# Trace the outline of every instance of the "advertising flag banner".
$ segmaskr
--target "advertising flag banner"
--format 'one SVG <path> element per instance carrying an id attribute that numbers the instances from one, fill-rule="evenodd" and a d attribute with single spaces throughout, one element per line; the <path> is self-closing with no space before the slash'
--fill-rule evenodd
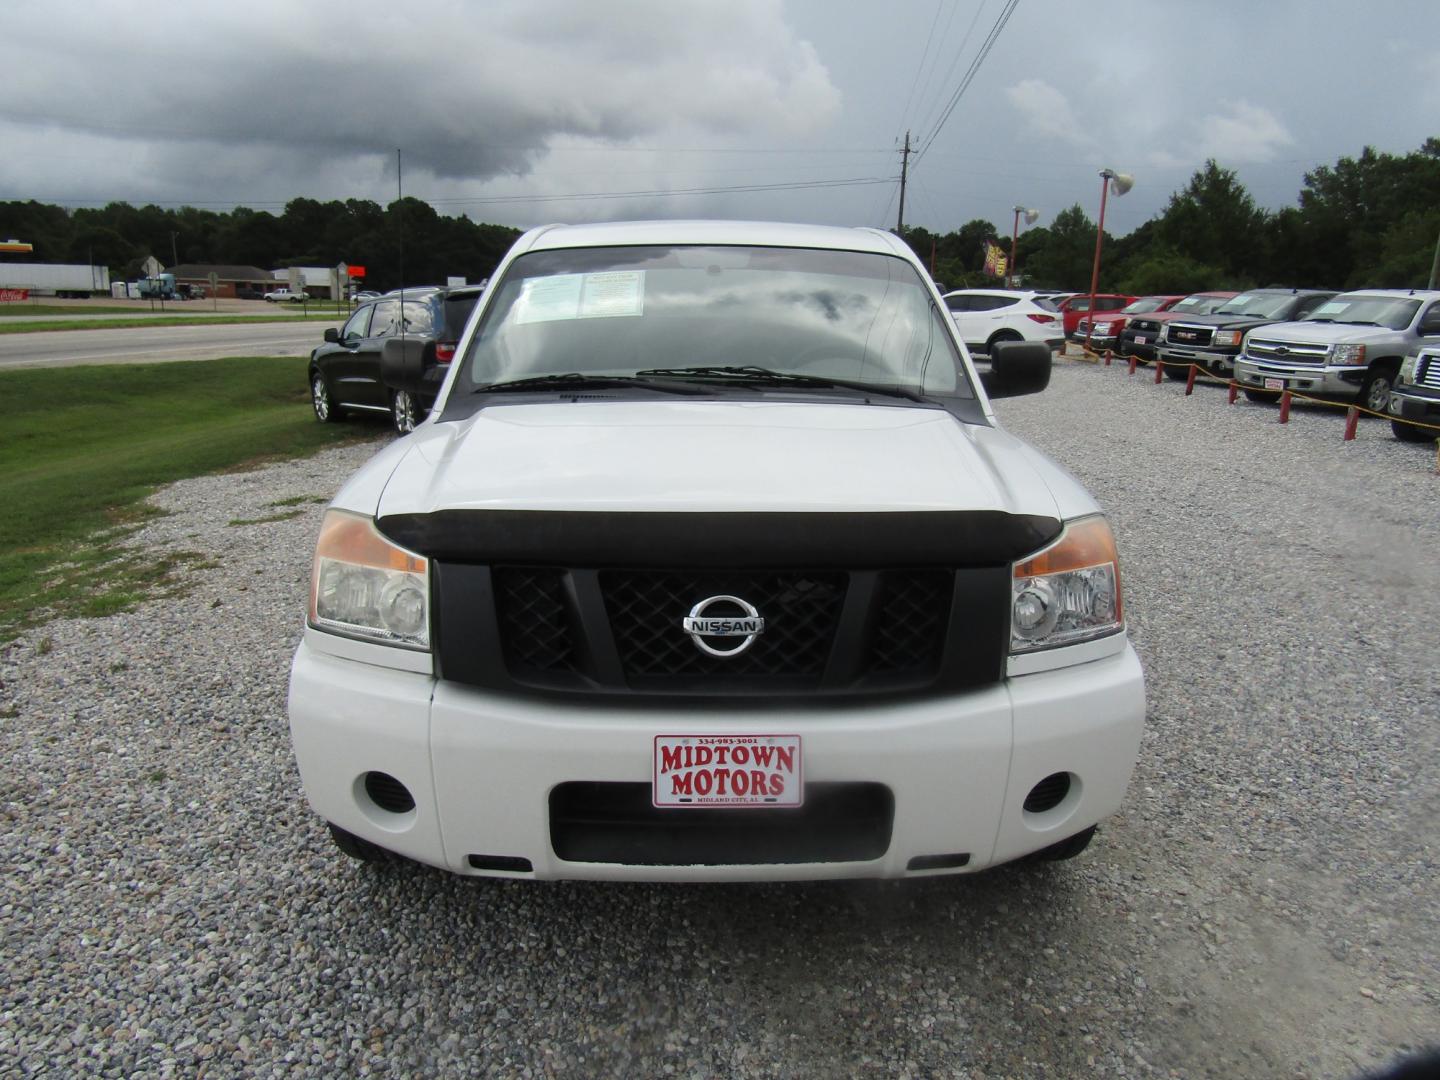
<path id="1" fill-rule="evenodd" d="M 985 245 L 985 255 L 984 270 L 987 275 L 995 277 L 1003 277 L 1007 271 L 1008 258 L 999 246 L 991 242 L 987 241 Z"/>

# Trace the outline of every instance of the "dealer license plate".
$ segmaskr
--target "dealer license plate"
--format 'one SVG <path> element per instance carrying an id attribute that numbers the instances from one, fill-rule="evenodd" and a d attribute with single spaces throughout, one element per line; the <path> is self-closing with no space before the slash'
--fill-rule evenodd
<path id="1" fill-rule="evenodd" d="M 655 736 L 652 803 L 657 807 L 692 808 L 799 807 L 804 799 L 800 735 Z"/>
<path id="2" fill-rule="evenodd" d="M 1283 391 L 1286 388 L 1284 379 L 1268 377 L 1264 379 L 1264 388 L 1268 390 L 1279 390 Z"/>
<path id="3" fill-rule="evenodd" d="M 1134 339 L 1137 344 L 1148 344 L 1148 338 L 1144 335 L 1140 335 L 1136 334 Z"/>

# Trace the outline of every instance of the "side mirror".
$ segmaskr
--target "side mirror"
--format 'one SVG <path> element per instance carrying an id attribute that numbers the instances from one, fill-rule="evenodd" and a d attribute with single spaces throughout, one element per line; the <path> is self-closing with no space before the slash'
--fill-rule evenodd
<path id="1" fill-rule="evenodd" d="M 1042 342 L 1012 342 L 999 342 L 992 349 L 990 370 L 981 372 L 981 380 L 989 397 L 997 398 L 1027 395 L 1045 390 L 1050 380 L 1052 360 L 1049 346 Z"/>
<path id="2" fill-rule="evenodd" d="M 1440 335 L 1440 313 L 1432 313 L 1426 315 L 1422 320 L 1417 329 L 1417 333 L 1423 336 L 1427 336 Z"/>
<path id="3" fill-rule="evenodd" d="M 333 327 L 325 328 L 324 335 L 324 341 L 331 344 L 339 343 L 341 339 L 338 328 Z"/>
<path id="4" fill-rule="evenodd" d="M 431 338 L 406 336 L 388 338 L 383 342 L 381 358 L 381 379 L 388 387 L 414 392 L 421 389 L 426 371 L 435 366 L 435 342 Z"/>

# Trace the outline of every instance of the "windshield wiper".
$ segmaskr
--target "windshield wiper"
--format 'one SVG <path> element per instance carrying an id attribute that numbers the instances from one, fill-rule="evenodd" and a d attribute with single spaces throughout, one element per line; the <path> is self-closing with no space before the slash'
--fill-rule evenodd
<path id="1" fill-rule="evenodd" d="M 866 382 L 784 372 L 753 365 L 733 366 L 702 366 L 650 369 L 637 372 L 637 376 L 649 376 L 724 382 L 742 382 L 754 384 L 774 384 L 809 387 L 818 389 L 839 388 L 930 404 L 931 400 L 919 392 L 898 387 L 880 386 Z"/>
<path id="2" fill-rule="evenodd" d="M 1317 318 L 1311 317 L 1304 320 L 1305 321 L 1311 321 L 1319 323 L 1335 323 L 1334 319 L 1327 317 Z"/>
<path id="3" fill-rule="evenodd" d="M 532 390 L 552 390 L 556 391 L 625 388 L 635 387 L 688 396 L 702 396 L 707 392 L 690 384 L 675 382 L 664 382 L 654 379 L 624 375 L 585 374 L 575 372 L 529 377 L 481 385 L 474 389 L 473 393 L 510 392 L 522 392 Z"/>
<path id="4" fill-rule="evenodd" d="M 1340 320 L 1347 325 L 1354 325 L 1378 327 L 1383 325 L 1377 322 L 1365 320 Z"/>

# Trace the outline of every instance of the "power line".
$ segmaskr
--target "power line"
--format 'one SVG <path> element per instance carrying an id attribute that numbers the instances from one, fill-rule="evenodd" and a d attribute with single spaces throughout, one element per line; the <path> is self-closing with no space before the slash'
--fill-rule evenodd
<path id="1" fill-rule="evenodd" d="M 979 18 L 985 7 L 988 0 L 980 0 L 976 7 L 958 48 L 954 51 L 951 64 L 938 84 L 942 87 L 948 83 L 964 54 Z M 923 131 L 932 127 L 931 121 L 940 106 L 938 96 L 922 114 L 928 118 L 919 127 Z M 927 80 L 926 87 L 927 93 L 930 88 L 930 81 Z M 933 69 L 931 73 L 932 79 L 934 74 Z M 952 7 L 952 20 L 954 11 Z"/>
<path id="2" fill-rule="evenodd" d="M 931 48 L 935 40 L 935 29 L 945 5 L 943 0 L 937 0 L 935 11 L 926 40 L 921 60 L 916 67 L 912 82 L 899 119 L 900 123 L 905 123 L 911 103 L 930 54 Z M 953 18 L 953 6 L 950 11 Z"/>
<path id="3" fill-rule="evenodd" d="M 1001 12 L 949 102 L 931 134 L 916 155 L 917 166 L 934 142 L 983 64 L 1018 4 L 1020 0 L 1007 0 L 1006 5 Z"/>
<path id="4" fill-rule="evenodd" d="M 599 200 L 647 197 L 661 197 L 702 194 L 710 194 L 851 187 L 893 183 L 893 177 L 871 177 L 782 183 L 643 190 L 616 192 L 596 192 L 535 196 L 524 195 L 504 196 L 442 198 L 425 200 L 435 205 L 528 203 Z"/>
<path id="5" fill-rule="evenodd" d="M 755 184 L 605 192 L 587 192 L 545 195 L 520 195 L 429 198 L 412 193 L 411 197 L 435 206 L 540 203 L 574 201 L 600 201 L 612 199 L 838 188 L 894 184 L 894 177 L 862 177 L 853 178 Z M 35 200 L 67 206 L 102 206 L 116 202 L 165 207 L 245 207 L 251 209 L 266 207 L 284 207 L 295 198 L 310 198 L 310 196 L 296 196 L 286 200 L 237 198 L 224 200 L 152 199 L 134 199 L 111 197 L 96 199 L 48 196 L 27 196 Z M 326 201 L 345 201 L 338 198 Z"/>

